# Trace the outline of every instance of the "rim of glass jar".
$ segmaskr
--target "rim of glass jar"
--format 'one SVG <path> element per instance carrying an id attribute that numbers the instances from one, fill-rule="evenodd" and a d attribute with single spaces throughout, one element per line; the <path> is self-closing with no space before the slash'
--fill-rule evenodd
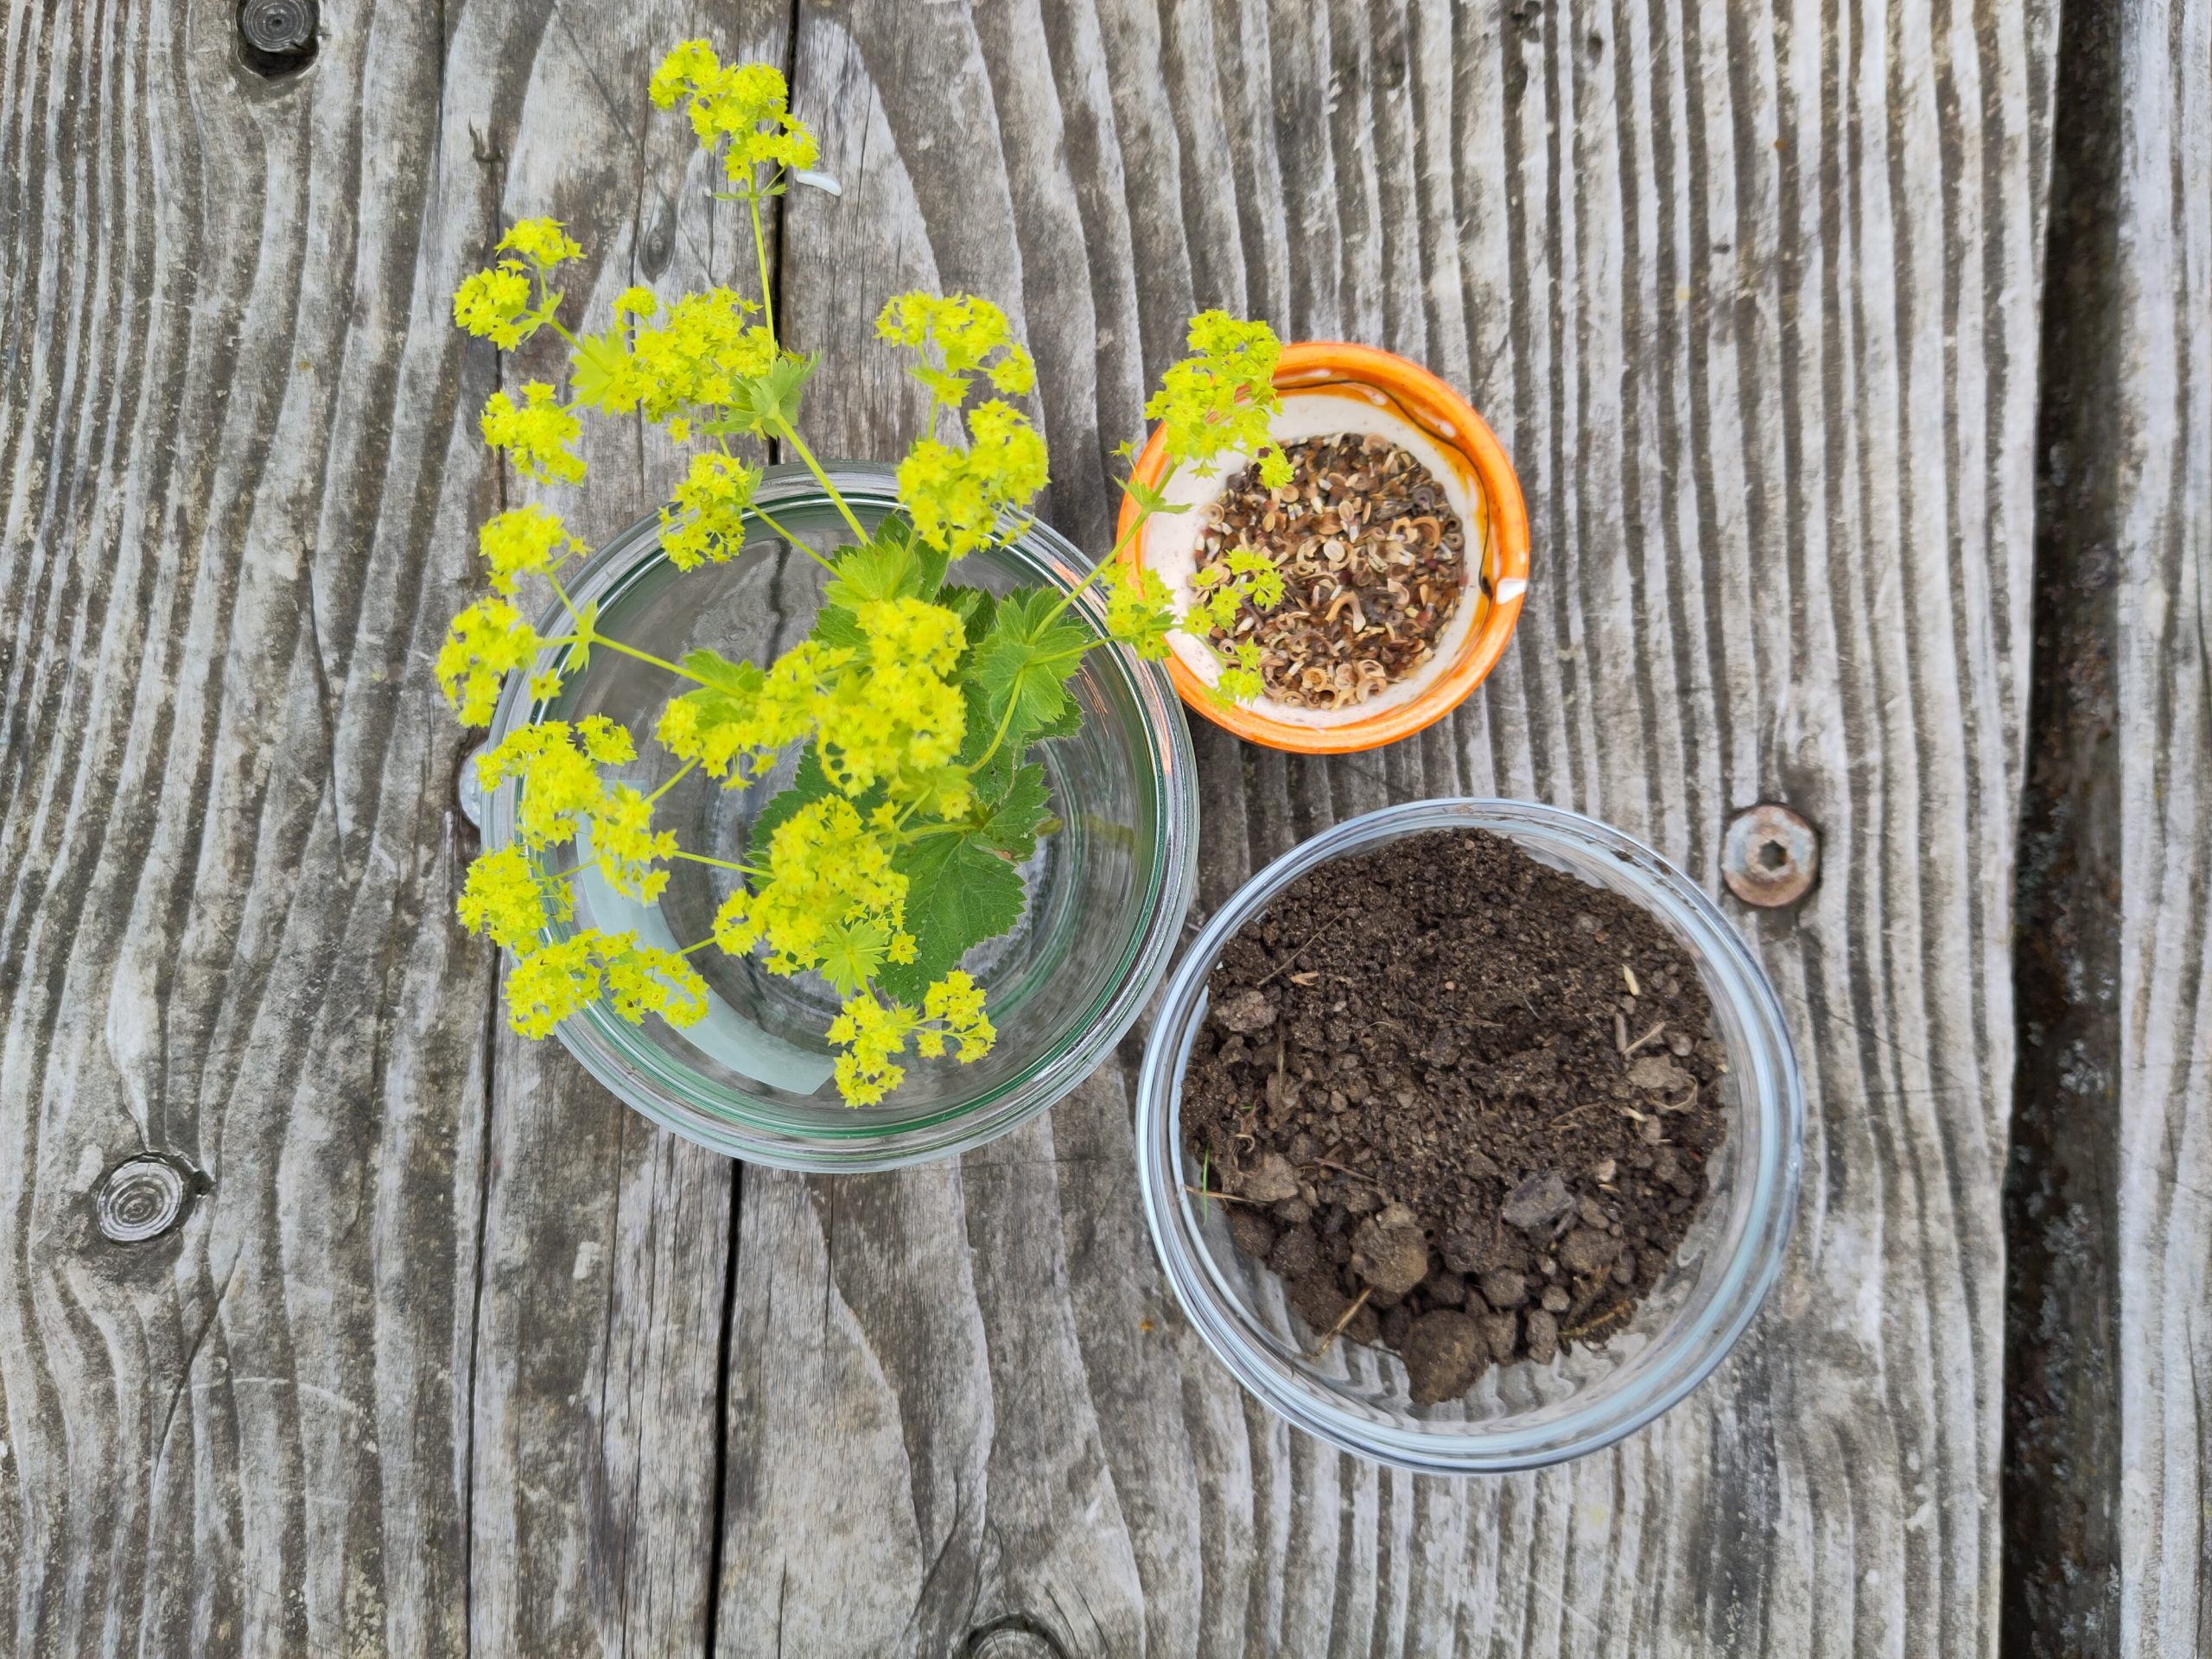
<path id="1" fill-rule="evenodd" d="M 561 1043 L 608 1090 L 653 1122 L 709 1149 L 762 1165 L 820 1173 L 883 1170 L 957 1154 L 1002 1135 L 1047 1109 L 1088 1076 L 1133 1025 L 1166 974 L 1197 883 L 1195 755 L 1179 701 L 1163 666 L 1112 646 L 1096 658 L 1114 664 L 1140 709 L 1158 791 L 1145 925 L 1124 951 L 1121 972 L 1059 1041 L 1014 1076 L 978 1096 L 902 1122 L 804 1130 L 743 1091 L 683 1072 L 598 1001 L 555 1028 Z M 568 589 L 574 603 L 611 606 L 664 563 L 657 512 L 633 523 L 591 555 Z M 1033 520 L 1003 551 L 1028 567 L 1040 583 L 1069 591 L 1089 572 L 1079 550 L 1040 520 Z M 786 463 L 766 467 L 753 500 L 772 517 L 812 504 L 828 507 L 829 498 L 807 467 Z M 850 504 L 889 511 L 898 506 L 894 471 L 879 463 L 834 461 L 823 469 Z M 521 720 L 538 717 L 547 705 L 527 693 L 527 675 L 510 674 L 485 743 L 494 746 Z M 502 847 L 513 836 L 516 785 L 509 780 L 483 798 L 484 847 Z M 1073 607 L 1103 633 L 1106 601 L 1096 586 L 1076 598 Z M 540 632 L 558 633 L 567 622 L 557 604 L 540 619 Z"/>
<path id="2" fill-rule="evenodd" d="M 1256 874 L 1215 914 L 1178 965 L 1153 1027 L 1141 1074 L 1136 1113 L 1140 1188 L 1156 1253 L 1180 1304 L 1206 1344 L 1248 1390 L 1299 1428 L 1352 1453 L 1414 1471 L 1442 1474 L 1502 1473 L 1561 1463 L 1615 1444 L 1675 1406 L 1710 1375 L 1747 1329 L 1778 1278 L 1794 1220 L 1801 1176 L 1803 1104 L 1802 1082 L 1780 1000 L 1755 957 L 1711 899 L 1657 853 L 1605 823 L 1566 810 L 1523 801 L 1469 798 L 1404 803 L 1348 820 L 1302 843 Z M 1748 1217 L 1736 1249 L 1713 1268 L 1720 1281 L 1692 1318 L 1669 1332 L 1648 1371 L 1627 1386 L 1529 1427 L 1434 1422 L 1406 1427 L 1355 1412 L 1249 1336 L 1238 1299 L 1202 1242 L 1180 1166 L 1180 1080 L 1205 1008 L 1206 981 L 1223 945 L 1290 881 L 1328 861 L 1421 830 L 1472 827 L 1578 846 L 1613 858 L 1628 874 L 1638 900 L 1679 927 L 1705 956 L 1709 989 L 1727 999 L 1745 1035 L 1745 1053 L 1732 1053 L 1747 1119 L 1756 1118 L 1758 1145 L 1737 1179 L 1751 1183 Z"/>

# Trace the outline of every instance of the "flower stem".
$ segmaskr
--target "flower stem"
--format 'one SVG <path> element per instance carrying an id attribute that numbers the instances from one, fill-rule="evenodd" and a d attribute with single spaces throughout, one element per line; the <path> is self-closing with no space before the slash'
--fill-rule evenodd
<path id="1" fill-rule="evenodd" d="M 681 768 L 645 798 L 647 805 L 656 802 L 664 795 L 698 766 L 698 760 L 687 760 Z"/>
<path id="2" fill-rule="evenodd" d="M 766 873 L 744 864 L 678 849 L 671 855 L 675 858 L 734 872 L 753 877 L 765 876 Z"/>
<path id="3" fill-rule="evenodd" d="M 789 422 L 779 419 L 775 423 L 776 432 L 787 442 L 822 486 L 861 543 L 866 543 L 869 537 L 845 499 Z"/>
<path id="4" fill-rule="evenodd" d="M 1067 593 L 1047 615 L 1046 622 L 1057 620 L 1081 594 L 1110 569 L 1118 565 L 1121 555 L 1154 515 L 1154 509 L 1148 505 L 1140 503 L 1140 512 L 1124 531 L 1120 535 L 1107 556 L 1071 590 Z M 1154 491 L 1163 491 L 1173 479 L 1179 463 L 1171 461 L 1160 478 Z"/>
<path id="5" fill-rule="evenodd" d="M 770 338 L 772 347 L 776 345 L 776 331 L 768 265 L 760 207 L 760 193 L 756 181 L 748 175 L 747 202 L 759 269 L 764 326 Z"/>

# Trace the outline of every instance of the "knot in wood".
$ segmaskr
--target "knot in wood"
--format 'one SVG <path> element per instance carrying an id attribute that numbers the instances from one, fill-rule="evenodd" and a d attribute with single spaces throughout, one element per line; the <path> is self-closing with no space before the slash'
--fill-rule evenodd
<path id="1" fill-rule="evenodd" d="M 183 1214 L 189 1192 L 185 1175 L 174 1161 L 156 1154 L 130 1158 L 108 1173 L 95 1196 L 96 1217 L 101 1233 L 113 1243 L 133 1243 L 153 1239 L 172 1228 Z"/>
<path id="2" fill-rule="evenodd" d="M 317 0 L 242 0 L 237 17 L 244 55 L 249 66 L 265 77 L 284 74 L 303 67 L 314 56 L 318 20 Z"/>
<path id="3" fill-rule="evenodd" d="M 1722 874 L 1732 893 L 1745 903 L 1761 907 L 1779 907 L 1796 902 L 1809 890 L 1817 874 L 1819 857 L 1818 836 L 1810 823 L 1796 811 L 1777 803 L 1762 803 L 1738 814 L 1727 827 L 1722 850 Z"/>

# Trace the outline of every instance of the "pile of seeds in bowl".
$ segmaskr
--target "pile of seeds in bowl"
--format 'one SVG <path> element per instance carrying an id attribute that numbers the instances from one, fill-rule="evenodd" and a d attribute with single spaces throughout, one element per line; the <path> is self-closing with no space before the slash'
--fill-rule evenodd
<path id="1" fill-rule="evenodd" d="M 1291 1304 L 1324 1346 L 1337 1340 L 1380 1344 L 1401 1353 L 1416 1403 L 1462 1395 L 1491 1363 L 1549 1363 L 1562 1348 L 1614 1334 L 1665 1272 L 1707 1193 L 1707 1164 L 1725 1134 L 1718 1084 L 1726 1062 L 1695 967 L 1675 936 L 1631 900 L 1537 861 L 1505 838 L 1468 830 L 1430 832 L 1326 864 L 1296 880 L 1224 947 L 1209 981 L 1209 1011 L 1185 1073 L 1180 1112 L 1204 1205 L 1221 1204 L 1235 1244 L 1288 1281 Z"/>
<path id="2" fill-rule="evenodd" d="M 1455 612 L 1466 579 L 1465 533 L 1440 482 L 1411 451 L 1381 435 L 1344 434 L 1292 442 L 1283 447 L 1294 472 L 1289 484 L 1269 491 L 1251 466 L 1236 474 L 1202 520 L 1196 549 L 1196 566 L 1204 569 L 1241 545 L 1268 554 L 1285 575 L 1283 600 L 1264 612 L 1243 605 L 1230 627 L 1212 633 L 1217 645 L 1251 639 L 1261 646 L 1261 674 L 1267 696 L 1291 707 L 1328 710 L 1356 705 L 1432 659 L 1439 635 Z"/>

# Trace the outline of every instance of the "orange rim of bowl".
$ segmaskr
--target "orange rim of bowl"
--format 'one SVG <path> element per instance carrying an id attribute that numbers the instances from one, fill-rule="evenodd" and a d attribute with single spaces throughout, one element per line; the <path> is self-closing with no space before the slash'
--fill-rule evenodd
<path id="1" fill-rule="evenodd" d="M 1525 506 L 1517 476 L 1491 428 L 1456 391 L 1426 368 L 1388 351 L 1350 343 L 1306 340 L 1285 346 L 1273 379 L 1278 392 L 1301 393 L 1340 387 L 1377 395 L 1464 466 L 1484 514 L 1478 587 L 1484 610 L 1467 632 L 1454 659 L 1417 696 L 1366 717 L 1323 728 L 1273 719 L 1245 706 L 1217 704 L 1205 682 L 1172 649 L 1166 665 L 1185 705 L 1247 741 L 1281 750 L 1315 754 L 1351 753 L 1379 747 L 1421 731 L 1455 709 L 1491 673 L 1510 640 L 1523 601 L 1529 573 L 1529 536 Z M 1155 486 L 1164 469 L 1165 431 L 1155 426 L 1135 463 L 1134 478 Z M 1134 565 L 1147 558 L 1147 527 L 1122 547 L 1122 562 Z M 1126 537 L 1139 509 L 1125 495 L 1117 524 L 1116 540 Z"/>

